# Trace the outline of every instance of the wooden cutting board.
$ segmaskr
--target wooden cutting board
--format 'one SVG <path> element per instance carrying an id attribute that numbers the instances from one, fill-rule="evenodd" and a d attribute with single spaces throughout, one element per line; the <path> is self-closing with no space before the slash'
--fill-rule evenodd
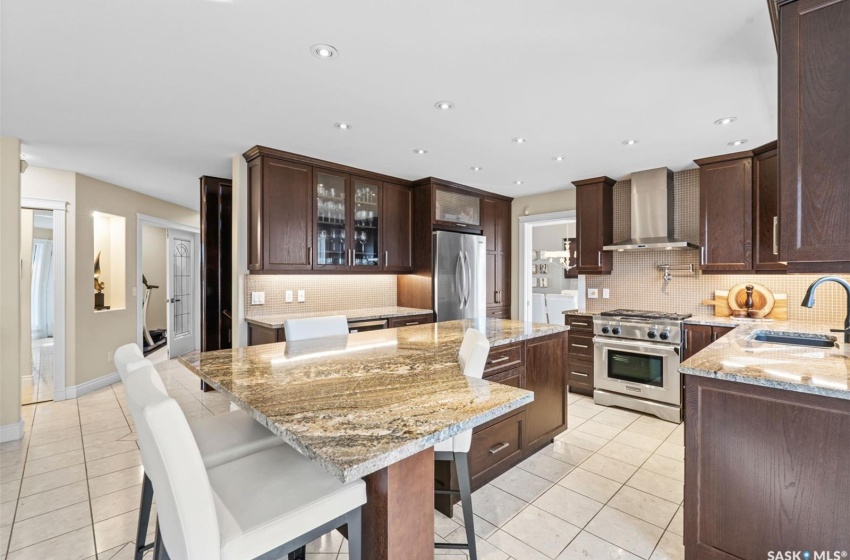
<path id="1" fill-rule="evenodd" d="M 738 284 L 729 290 L 728 301 L 731 311 L 746 310 L 746 298 L 747 300 L 746 286 L 750 285 L 753 286 L 753 309 L 762 310 L 769 314 L 772 310 L 774 306 L 775 300 L 773 293 L 767 288 L 760 284 L 751 282 Z"/>

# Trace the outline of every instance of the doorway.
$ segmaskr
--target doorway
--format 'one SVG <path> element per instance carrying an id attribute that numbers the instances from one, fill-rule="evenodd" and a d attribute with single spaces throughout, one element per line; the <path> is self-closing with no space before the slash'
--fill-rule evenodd
<path id="1" fill-rule="evenodd" d="M 565 324 L 564 311 L 584 308 L 584 277 L 575 273 L 574 260 L 569 258 L 575 245 L 576 218 L 574 210 L 520 217 L 519 248 L 519 320 L 529 322 Z M 545 252 L 556 252 L 563 254 L 564 258 L 545 256 Z"/>

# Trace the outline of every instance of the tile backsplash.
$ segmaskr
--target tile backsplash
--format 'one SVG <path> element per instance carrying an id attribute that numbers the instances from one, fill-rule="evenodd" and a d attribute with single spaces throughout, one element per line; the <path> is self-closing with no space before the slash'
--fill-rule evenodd
<path id="1" fill-rule="evenodd" d="M 668 284 L 662 279 L 663 272 L 657 269 L 658 264 L 682 265 L 693 264 L 698 270 L 699 250 L 683 250 L 679 251 L 652 251 L 614 252 L 613 273 L 609 276 L 586 275 L 586 288 L 599 288 L 600 297 L 604 288 L 610 289 L 611 299 L 587 299 L 587 310 L 593 312 L 619 308 L 626 308 L 697 314 L 714 314 L 714 308 L 700 304 L 703 299 L 713 299 L 714 290 L 727 290 L 739 283 L 752 282 L 762 284 L 775 293 L 788 293 L 788 318 L 794 320 L 835 323 L 836 327 L 841 326 L 846 315 L 845 292 L 841 287 L 833 283 L 821 285 L 817 290 L 815 307 L 811 309 L 799 306 L 809 285 L 823 274 L 759 274 L 723 275 L 680 272 L 672 272 L 673 278 Z M 699 243 L 699 169 L 681 171 L 674 174 L 675 206 L 675 237 Z M 630 237 L 630 181 L 619 181 L 614 188 L 614 241 Z M 838 275 L 846 280 L 850 281 L 850 275 Z"/>
<path id="2" fill-rule="evenodd" d="M 245 303 L 246 317 L 255 317 L 261 315 L 292 313 L 308 313 L 352 309 L 397 306 L 397 284 L 395 275 L 250 275 L 245 276 Z M 251 291 L 265 291 L 265 305 L 251 305 Z M 306 290 L 306 302 L 297 304 L 297 290 Z M 293 291 L 293 303 L 285 303 L 285 293 L 288 289 Z"/>

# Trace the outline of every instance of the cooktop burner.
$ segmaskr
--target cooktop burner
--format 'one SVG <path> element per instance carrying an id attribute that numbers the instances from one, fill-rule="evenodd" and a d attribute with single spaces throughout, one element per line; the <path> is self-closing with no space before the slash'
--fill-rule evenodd
<path id="1" fill-rule="evenodd" d="M 659 312 L 638 310 L 618 309 L 606 311 L 600 313 L 601 316 L 631 318 L 654 319 L 663 319 L 675 321 L 681 321 L 692 316 L 691 314 L 682 314 Z"/>

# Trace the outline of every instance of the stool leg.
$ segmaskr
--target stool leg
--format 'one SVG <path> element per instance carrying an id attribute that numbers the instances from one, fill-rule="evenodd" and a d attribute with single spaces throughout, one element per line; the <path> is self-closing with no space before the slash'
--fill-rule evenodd
<path id="1" fill-rule="evenodd" d="M 462 453 L 454 452 L 454 458 L 457 474 L 467 540 L 470 560 L 477 560 L 477 552 L 476 539 L 474 529 L 474 519 L 471 495 L 471 480 L 467 453 Z"/>
<path id="2" fill-rule="evenodd" d="M 162 539 L 158 521 L 157 521 L 155 537 L 155 543 L 153 553 L 153 560 L 171 560 L 168 554 Z"/>
<path id="3" fill-rule="evenodd" d="M 146 543 L 147 526 L 149 521 L 152 504 L 153 494 L 153 490 L 151 482 L 147 475 L 148 474 L 144 474 L 142 489 L 140 500 L 140 506 L 138 519 L 137 534 L 135 544 L 135 551 L 134 560 L 142 560 L 143 554 L 147 548 Z"/>
<path id="4" fill-rule="evenodd" d="M 346 515 L 346 519 L 348 528 L 348 538 L 349 560 L 361 560 L 362 556 L 362 525 L 361 508 L 357 508 Z"/>
<path id="5" fill-rule="evenodd" d="M 288 560 L 305 560 L 306 556 L 306 547 L 301 547 L 293 551 L 288 554 Z"/>

